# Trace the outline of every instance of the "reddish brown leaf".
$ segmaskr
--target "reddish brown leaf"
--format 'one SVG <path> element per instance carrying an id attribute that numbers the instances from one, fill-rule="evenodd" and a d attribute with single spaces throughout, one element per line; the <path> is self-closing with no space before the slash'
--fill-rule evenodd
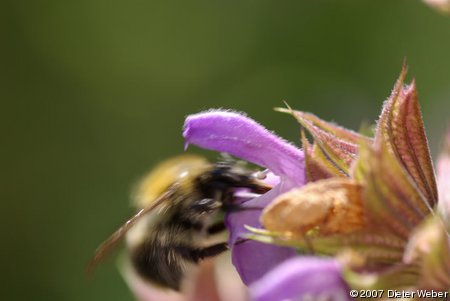
<path id="1" fill-rule="evenodd" d="M 325 121 L 321 119 L 313 114 L 306 112 L 298 111 L 294 111 L 294 114 L 303 120 L 307 120 L 315 126 L 324 131 L 335 136 L 341 140 L 352 143 L 355 145 L 357 145 L 362 141 L 366 143 L 371 143 L 373 139 L 353 131 L 340 126 L 334 123 Z"/>
<path id="2" fill-rule="evenodd" d="M 329 161 L 343 172 L 348 175 L 350 167 L 354 161 L 358 152 L 358 145 L 349 141 L 340 138 L 336 136 L 331 132 L 328 132 L 315 125 L 314 122 L 304 117 L 303 113 L 289 109 L 278 109 L 278 111 L 288 113 L 295 117 L 298 122 L 312 135 L 315 143 L 322 151 Z M 342 128 L 341 131 L 345 131 Z"/>
<path id="3" fill-rule="evenodd" d="M 377 126 L 376 139 L 380 143 L 385 144 L 391 152 L 393 152 L 407 172 L 411 176 L 419 190 L 425 197 L 432 208 L 437 203 L 437 188 L 430 154 L 419 105 L 417 98 L 416 88 L 414 80 L 410 85 L 404 87 L 403 84 L 406 73 L 406 68 L 404 67 L 389 99 L 385 102 L 380 119 Z"/>
<path id="4" fill-rule="evenodd" d="M 317 145 L 311 145 L 307 139 L 303 130 L 301 134 L 301 139 L 305 156 L 305 168 L 308 182 L 312 182 L 333 177 L 341 177 L 346 175 L 330 161 L 321 150 Z"/>

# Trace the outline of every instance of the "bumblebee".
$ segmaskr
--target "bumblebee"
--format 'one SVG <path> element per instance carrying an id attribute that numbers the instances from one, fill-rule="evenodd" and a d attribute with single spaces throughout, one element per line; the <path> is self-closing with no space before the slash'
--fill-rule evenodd
<path id="1" fill-rule="evenodd" d="M 216 163 L 210 163 L 202 157 L 190 155 L 184 155 L 165 161 L 144 177 L 138 186 L 134 195 L 134 204 L 140 210 L 103 243 L 97 250 L 93 259 L 90 264 L 90 269 L 125 237 L 127 249 L 131 263 L 138 274 L 145 279 L 159 286 L 179 291 L 184 275 L 188 269 L 203 259 L 217 255 L 229 249 L 224 238 L 217 240 L 217 235 L 225 230 L 224 222 L 221 213 L 232 210 L 242 210 L 235 201 L 236 190 L 243 189 L 251 193 L 261 194 L 266 192 L 272 188 L 260 181 L 260 174 L 253 172 L 238 162 L 228 159 L 223 160 Z"/>

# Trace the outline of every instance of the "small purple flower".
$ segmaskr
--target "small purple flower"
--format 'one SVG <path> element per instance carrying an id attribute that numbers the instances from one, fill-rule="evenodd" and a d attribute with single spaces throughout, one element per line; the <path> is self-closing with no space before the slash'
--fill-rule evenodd
<path id="1" fill-rule="evenodd" d="M 293 300 L 328 300 L 343 301 L 350 300 L 348 287 L 341 275 L 341 267 L 336 260 L 325 258 L 303 256 L 287 260 L 274 269 L 250 286 L 250 293 L 253 301 L 270 301 Z"/>
<path id="2" fill-rule="evenodd" d="M 227 153 L 266 168 L 279 177 L 279 183 L 268 193 L 245 202 L 245 206 L 262 208 L 268 205 L 276 196 L 293 188 L 304 185 L 306 181 L 303 152 L 288 142 L 277 136 L 253 120 L 239 113 L 221 110 L 214 110 L 187 116 L 184 126 L 183 135 L 186 141 L 186 148 L 190 143 L 204 148 Z M 254 241 L 248 241 L 237 244 L 241 236 L 247 232 L 244 226 L 261 227 L 259 219 L 261 211 L 249 210 L 227 214 L 226 223 L 230 233 L 229 243 L 232 248 L 232 260 L 244 283 L 249 284 L 258 279 L 281 262 L 295 255 L 295 249 L 264 244 Z"/>

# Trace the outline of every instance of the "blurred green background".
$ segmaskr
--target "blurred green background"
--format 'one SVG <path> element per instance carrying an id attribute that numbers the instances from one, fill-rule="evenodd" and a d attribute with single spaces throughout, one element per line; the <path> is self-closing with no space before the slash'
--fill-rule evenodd
<path id="1" fill-rule="evenodd" d="M 128 204 L 130 187 L 155 162 L 183 151 L 181 128 L 185 115 L 210 108 L 224 107 L 243 111 L 288 139 L 298 141 L 298 125 L 288 116 L 273 112 L 273 106 L 283 106 L 282 99 L 298 109 L 314 112 L 324 118 L 358 130 L 362 121 L 371 122 L 377 118 L 383 100 L 388 96 L 406 56 L 410 67 L 409 79 L 416 76 L 420 99 L 433 153 L 437 152 L 450 112 L 450 18 L 435 12 L 416 0 L 372 0 L 210 1 L 128 1 L 82 0 L 35 1 L 3 0 L 0 5 L 1 43 L 0 51 L 1 149 L 1 300 L 133 300 L 112 259 L 100 267 L 92 280 L 88 280 L 83 269 L 97 245 L 132 213 Z"/>

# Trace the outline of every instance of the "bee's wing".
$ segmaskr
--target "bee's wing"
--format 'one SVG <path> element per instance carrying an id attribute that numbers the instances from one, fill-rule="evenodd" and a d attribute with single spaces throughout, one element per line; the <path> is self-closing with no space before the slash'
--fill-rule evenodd
<path id="1" fill-rule="evenodd" d="M 157 199 L 149 205 L 138 212 L 128 220 L 106 240 L 98 247 L 94 255 L 87 265 L 86 270 L 90 275 L 100 261 L 101 262 L 121 241 L 128 231 L 131 228 L 143 217 L 148 213 L 157 207 L 170 197 L 172 191 L 168 190 Z"/>

